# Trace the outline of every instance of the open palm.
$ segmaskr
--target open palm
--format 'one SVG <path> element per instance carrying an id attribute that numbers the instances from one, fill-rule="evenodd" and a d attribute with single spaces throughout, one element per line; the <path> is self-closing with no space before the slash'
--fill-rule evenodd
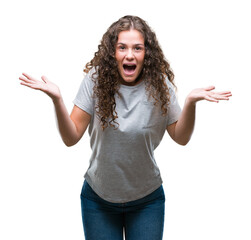
<path id="1" fill-rule="evenodd" d="M 54 82 L 49 81 L 47 77 L 46 76 L 42 76 L 41 79 L 44 81 L 40 81 L 36 79 L 25 73 L 22 73 L 23 76 L 19 77 L 20 80 L 22 85 L 29 87 L 36 90 L 39 90 L 45 93 L 54 100 L 59 99 L 61 95 L 58 86 L 53 83 Z"/>
<path id="2" fill-rule="evenodd" d="M 229 100 L 229 96 L 230 98 L 232 95 L 230 91 L 214 92 L 215 91 L 211 91 L 215 89 L 215 87 L 213 86 L 208 86 L 210 87 L 203 88 L 199 88 L 195 89 L 188 95 L 188 99 L 192 102 L 196 103 L 198 101 L 202 100 L 206 100 L 212 102 L 219 102 L 219 100 Z"/>

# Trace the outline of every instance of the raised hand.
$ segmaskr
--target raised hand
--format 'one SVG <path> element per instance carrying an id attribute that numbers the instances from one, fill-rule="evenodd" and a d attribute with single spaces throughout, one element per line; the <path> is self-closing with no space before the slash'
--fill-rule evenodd
<path id="1" fill-rule="evenodd" d="M 190 93 L 187 97 L 187 100 L 194 104 L 199 101 L 202 100 L 206 100 L 212 102 L 219 102 L 219 100 L 229 100 L 229 96 L 230 98 L 232 95 L 230 91 L 214 92 L 215 91 L 211 91 L 215 89 L 215 87 L 214 86 L 210 86 L 206 88 L 201 88 L 195 89 L 192 91 Z"/>
<path id="2" fill-rule="evenodd" d="M 40 81 L 36 79 L 25 73 L 22 73 L 23 76 L 19 77 L 20 81 L 21 80 L 20 84 L 36 90 L 39 90 L 47 94 L 53 101 L 56 100 L 60 99 L 61 95 L 60 91 L 57 85 L 56 85 L 50 81 L 48 79 L 45 75 L 41 77 L 42 81 Z"/>

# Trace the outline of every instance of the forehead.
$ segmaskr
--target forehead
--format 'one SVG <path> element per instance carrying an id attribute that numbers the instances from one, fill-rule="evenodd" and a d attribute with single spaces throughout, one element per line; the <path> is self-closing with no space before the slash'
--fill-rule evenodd
<path id="1" fill-rule="evenodd" d="M 138 30 L 132 29 L 131 30 L 123 31 L 120 32 L 118 36 L 118 43 L 131 44 L 129 43 L 138 44 L 144 44 L 144 40 L 143 36 Z"/>

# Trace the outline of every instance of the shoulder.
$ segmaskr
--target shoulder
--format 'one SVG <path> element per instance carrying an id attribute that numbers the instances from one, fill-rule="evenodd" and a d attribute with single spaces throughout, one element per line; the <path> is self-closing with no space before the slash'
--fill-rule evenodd
<path id="1" fill-rule="evenodd" d="M 93 88 L 95 84 L 95 80 L 97 77 L 98 76 L 96 71 L 93 67 L 89 72 L 85 74 L 82 82 L 82 85 L 90 89 L 92 89 Z"/>
<path id="2" fill-rule="evenodd" d="M 168 88 L 173 88 L 174 87 L 173 83 L 169 80 L 168 76 L 163 77 L 165 78 L 165 83 L 167 84 Z"/>
<path id="3" fill-rule="evenodd" d="M 175 92 L 175 87 L 173 83 L 169 80 L 167 76 L 165 78 L 165 82 L 168 88 L 169 92 L 169 93 L 174 94 Z"/>
<path id="4" fill-rule="evenodd" d="M 85 74 L 85 78 L 88 80 L 92 80 L 92 81 L 96 79 L 98 76 L 98 75 L 97 71 L 94 67 L 90 69 L 88 73 Z"/>

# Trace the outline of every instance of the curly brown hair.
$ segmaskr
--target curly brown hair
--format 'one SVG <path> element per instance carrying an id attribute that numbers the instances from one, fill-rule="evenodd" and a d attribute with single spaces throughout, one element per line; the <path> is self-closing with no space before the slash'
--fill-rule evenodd
<path id="1" fill-rule="evenodd" d="M 98 51 L 94 55 L 93 59 L 85 65 L 84 72 L 88 73 L 93 67 L 95 70 L 92 76 L 94 83 L 94 95 L 97 99 L 96 112 L 100 120 L 103 130 L 109 125 L 115 127 L 116 121 L 118 117 L 116 110 L 115 94 L 119 94 L 120 78 L 117 62 L 115 58 L 115 47 L 118 40 L 118 36 L 121 31 L 125 31 L 133 29 L 139 31 L 142 35 L 144 39 L 145 49 L 145 55 L 143 67 L 139 77 L 142 77 L 145 83 L 147 94 L 148 92 L 148 97 L 153 97 L 155 106 L 160 102 L 163 115 L 167 114 L 168 105 L 170 100 L 170 95 L 164 78 L 168 77 L 169 81 L 176 87 L 174 83 L 174 75 L 167 60 L 166 60 L 155 34 L 143 19 L 136 16 L 129 16 L 129 15 L 121 18 L 110 26 L 107 31 L 103 36 L 101 42 L 98 47 Z"/>

